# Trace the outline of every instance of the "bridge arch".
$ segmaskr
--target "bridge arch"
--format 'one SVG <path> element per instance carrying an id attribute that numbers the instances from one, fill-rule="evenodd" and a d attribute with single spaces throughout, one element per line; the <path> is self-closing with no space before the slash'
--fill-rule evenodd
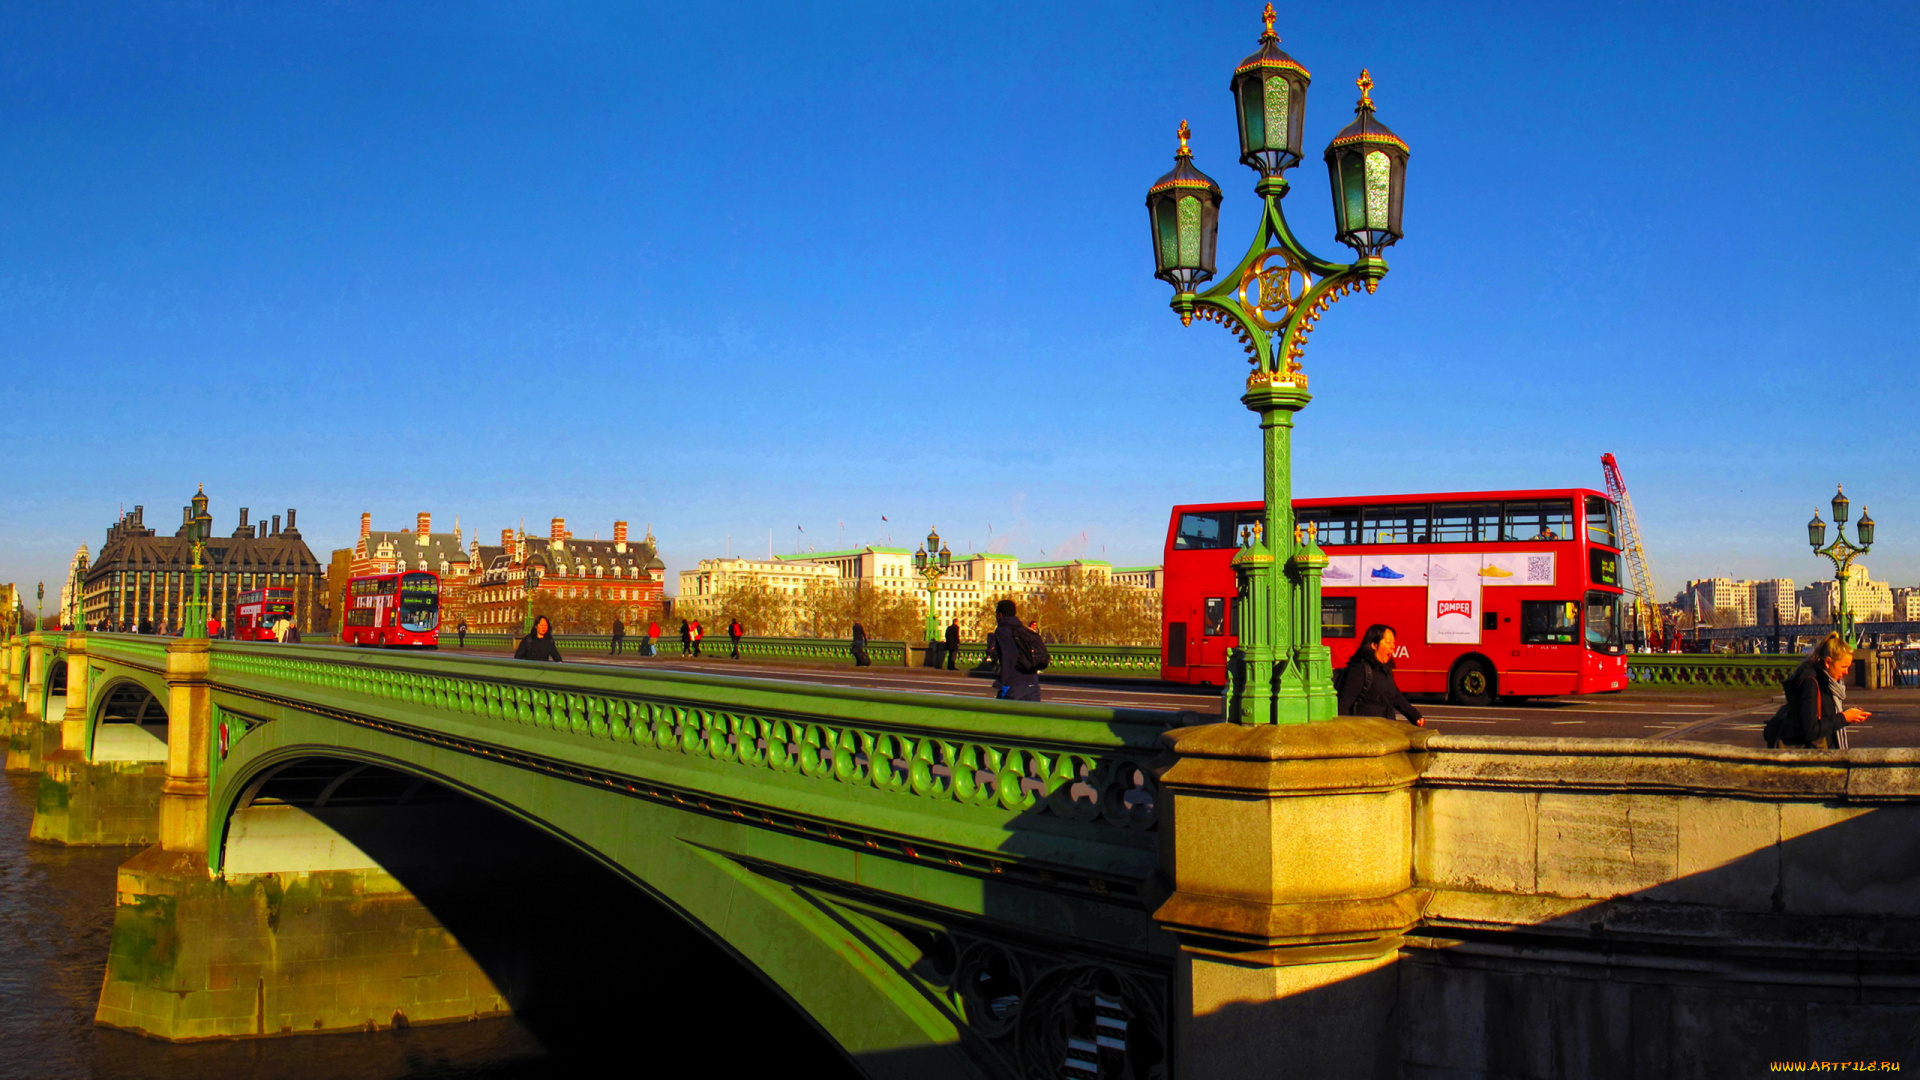
<path id="1" fill-rule="evenodd" d="M 730 1065 L 787 1069 L 802 1061 L 832 1076 L 857 1049 L 846 1046 L 851 1028 L 835 1033 L 781 984 L 796 971 L 770 971 L 734 943 L 741 934 L 774 935 L 783 952 L 804 952 L 808 941 L 825 941 L 819 927 L 809 926 L 738 894 L 736 877 L 708 852 L 689 850 L 669 868 L 632 857 L 613 837 L 634 832 L 633 823 L 563 796 L 532 800 L 504 797 L 472 768 L 438 768 L 397 747 L 344 747 L 293 740 L 257 754 L 232 754 L 215 783 L 209 860 L 229 882 L 261 875 L 373 870 L 395 877 L 461 944 L 542 1042 L 576 1044 L 604 1021 L 607 998 L 679 1037 L 723 1045 Z M 870 1023 L 874 993 L 869 965 L 845 954 L 838 964 L 813 962 L 803 970 L 809 990 L 828 1001 L 869 998 L 856 1015 Z M 732 889 L 736 895 L 703 913 L 688 910 L 699 898 Z M 546 916 L 541 926 L 502 922 L 502 916 L 532 911 Z M 917 1072 L 922 1076 L 969 1075 L 948 1062 Z M 727 1042 L 744 1017 L 755 1038 Z M 267 725 L 274 729 L 315 721 L 287 717 Z M 479 773 L 511 767 L 486 762 Z"/>
<path id="2" fill-rule="evenodd" d="M 168 722 L 167 689 L 163 680 L 144 672 L 115 672 L 96 687 L 89 687 L 94 699 L 88 713 L 88 760 L 96 762 L 161 762 L 166 760 Z"/>

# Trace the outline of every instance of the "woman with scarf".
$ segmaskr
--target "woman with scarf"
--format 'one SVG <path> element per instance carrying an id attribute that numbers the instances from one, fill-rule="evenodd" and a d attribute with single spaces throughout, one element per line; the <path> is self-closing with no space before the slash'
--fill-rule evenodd
<path id="1" fill-rule="evenodd" d="M 1852 661 L 1854 649 L 1836 632 L 1831 632 L 1814 647 L 1784 682 L 1785 703 L 1766 724 L 1763 732 L 1768 748 L 1845 749 L 1846 726 L 1866 720 L 1872 714 L 1864 710 L 1845 708 L 1845 679 Z"/>
<path id="2" fill-rule="evenodd" d="M 535 619 L 532 630 L 519 642 L 514 654 L 514 659 L 560 662 L 561 657 L 557 650 L 549 621 L 544 615 Z"/>
<path id="3" fill-rule="evenodd" d="M 1393 655 L 1396 644 L 1395 632 L 1389 625 L 1375 624 L 1368 628 L 1359 645 L 1338 679 L 1338 716 L 1376 716 L 1391 720 L 1396 711 L 1416 726 L 1424 726 L 1424 717 L 1398 689 L 1393 677 Z"/>

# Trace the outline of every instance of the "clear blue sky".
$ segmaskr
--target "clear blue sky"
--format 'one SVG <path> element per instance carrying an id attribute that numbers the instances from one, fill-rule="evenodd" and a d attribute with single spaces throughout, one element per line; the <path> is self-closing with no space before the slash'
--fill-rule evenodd
<path id="1" fill-rule="evenodd" d="M 1023 559 L 1082 553 L 1124 564 L 1157 561 L 1170 503 L 1258 495 L 1258 429 L 1240 404 L 1241 351 L 1218 326 L 1181 327 L 1151 271 L 1143 192 L 1170 164 L 1177 121 L 1192 121 L 1197 164 L 1223 184 L 1222 264 L 1252 230 L 1251 173 L 1234 161 L 1229 72 L 1257 44 L 1257 2 L 1165 4 L 0 4 L 0 401 L 12 425 L 0 448 L 0 580 L 57 581 L 78 542 L 94 547 L 123 503 L 164 528 L 202 482 L 221 528 L 293 505 L 316 552 L 351 543 L 361 510 L 400 528 L 421 508 L 483 534 L 564 514 L 579 535 L 652 522 L 672 571 L 721 552 L 840 544 L 908 539 L 935 523 L 958 551 L 996 540 Z M 1920 582 L 1915 163 L 1920 6 L 1823 4 L 1284 4 L 1282 44 L 1315 74 L 1290 215 L 1310 247 L 1336 258 L 1320 150 L 1351 114 L 1354 76 L 1370 66 L 1381 117 L 1412 145 L 1404 238 L 1378 295 L 1343 300 L 1322 319 L 1305 359 L 1317 400 L 1300 418 L 1295 475 L 1300 495 L 1598 484 L 1601 452 L 1622 459 L 1660 576 L 1820 576 L 1801 527 L 1838 481 L 1880 521 L 1875 576 Z"/>

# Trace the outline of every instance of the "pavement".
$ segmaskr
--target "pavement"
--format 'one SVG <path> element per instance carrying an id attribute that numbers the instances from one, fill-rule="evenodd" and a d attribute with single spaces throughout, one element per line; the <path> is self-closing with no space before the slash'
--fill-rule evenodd
<path id="1" fill-rule="evenodd" d="M 1499 702 L 1483 707 L 1453 706 L 1438 700 L 1412 698 L 1433 729 L 1450 732 L 1535 737 L 1623 738 L 1698 741 L 1737 746 L 1762 746 L 1761 728 L 1782 701 L 1777 689 L 1630 689 L 1617 693 Z M 573 653 L 570 662 L 639 666 L 785 681 L 811 682 L 980 698 L 991 697 L 991 679 L 970 672 L 898 667 L 850 668 L 710 657 L 695 660 L 672 656 L 649 658 Z M 1141 678 L 1042 675 L 1044 701 L 1196 713 L 1201 723 L 1220 714 L 1219 693 L 1198 693 L 1188 686 Z M 1869 691 L 1856 688 L 1849 691 L 1848 706 L 1868 709 L 1874 716 L 1851 729 L 1852 747 L 1920 747 L 1920 687 Z M 442 650 L 498 657 L 498 650 Z"/>

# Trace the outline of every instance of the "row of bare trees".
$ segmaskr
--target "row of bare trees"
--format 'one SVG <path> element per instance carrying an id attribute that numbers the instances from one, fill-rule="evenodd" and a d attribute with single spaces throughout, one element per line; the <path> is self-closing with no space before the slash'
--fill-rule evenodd
<path id="1" fill-rule="evenodd" d="M 924 592 L 870 587 L 862 583 L 814 582 L 798 593 L 755 580 L 732 585 L 715 597 L 683 606 L 718 632 L 726 620 L 738 618 L 750 636 L 846 638 L 857 621 L 871 637 L 884 640 L 919 640 L 924 632 L 927 611 Z M 963 640 L 981 641 L 996 627 L 995 607 L 1001 599 L 1014 599 L 1023 621 L 1038 621 L 1043 636 L 1056 643 L 1151 646 L 1158 643 L 1160 614 L 1156 594 L 1130 587 L 1095 581 L 1056 585 L 1035 594 L 1002 593 L 986 595 L 958 616 Z"/>

